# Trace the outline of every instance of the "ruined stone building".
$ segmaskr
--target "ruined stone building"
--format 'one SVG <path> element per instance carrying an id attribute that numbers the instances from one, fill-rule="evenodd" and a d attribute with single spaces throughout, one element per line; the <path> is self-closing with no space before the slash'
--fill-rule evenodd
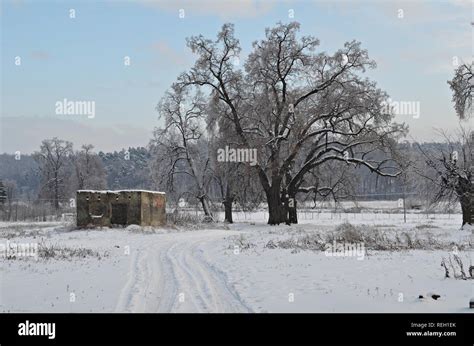
<path id="1" fill-rule="evenodd" d="M 84 227 L 122 225 L 128 225 L 133 224 L 145 226 L 157 226 L 166 224 L 166 195 L 162 192 L 138 190 L 102 191 L 94 190 L 79 190 L 77 193 L 76 205 L 77 209 L 77 227 Z"/>

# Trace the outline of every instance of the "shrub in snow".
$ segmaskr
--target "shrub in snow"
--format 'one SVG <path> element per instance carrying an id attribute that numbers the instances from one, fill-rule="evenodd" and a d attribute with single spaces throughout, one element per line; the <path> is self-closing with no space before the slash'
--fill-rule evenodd
<path id="1" fill-rule="evenodd" d="M 288 239 L 275 242 L 271 240 L 265 245 L 265 248 L 275 249 L 276 247 L 284 249 L 301 250 L 321 251 L 325 250 L 326 243 L 317 232 L 316 233 L 308 234 L 299 237 L 295 237 Z"/>
<path id="2" fill-rule="evenodd" d="M 409 231 L 381 230 L 374 226 L 360 225 L 353 225 L 349 223 L 343 223 L 327 234 L 322 234 L 318 232 L 313 232 L 309 233 L 305 232 L 301 235 L 282 240 L 271 240 L 264 247 L 271 249 L 276 247 L 285 249 L 306 250 L 325 250 L 327 244 L 337 243 L 356 244 L 364 244 L 365 249 L 385 251 L 389 251 L 421 249 L 419 250 L 452 249 L 455 244 L 459 250 L 472 248 L 472 243 L 464 243 L 456 244 L 451 241 L 441 241 L 428 232 L 418 232 L 414 230 Z"/>
<path id="3" fill-rule="evenodd" d="M 235 241 L 233 245 L 232 245 L 228 247 L 234 249 L 238 249 L 240 251 L 248 250 L 256 247 L 256 244 L 252 243 L 251 243 L 247 240 L 243 234 L 240 234 L 236 239 L 235 237 Z"/>
<path id="4" fill-rule="evenodd" d="M 445 273 L 445 278 L 450 278 L 450 268 L 452 271 L 454 279 L 464 279 L 462 280 L 470 279 L 474 279 L 474 266 L 470 265 L 468 269 L 468 274 L 466 274 L 465 267 L 462 258 L 458 254 L 452 253 L 454 254 L 449 254 L 448 259 L 442 257 L 441 265 L 444 269 Z"/>
<path id="5" fill-rule="evenodd" d="M 101 253 L 97 251 L 91 249 L 80 247 L 68 247 L 62 246 L 55 244 L 46 244 L 42 241 L 38 246 L 38 258 L 43 259 L 65 259 L 70 260 L 76 258 L 96 257 L 100 260 L 102 257 L 106 257 L 110 254 L 107 252 Z"/>
<path id="6" fill-rule="evenodd" d="M 364 239 L 361 229 L 360 229 L 355 226 L 351 224 L 346 222 L 336 227 L 335 230 L 336 235 L 337 240 L 342 240 L 346 242 L 362 242 Z M 336 239 L 332 239 L 332 240 L 336 240 Z"/>
<path id="7" fill-rule="evenodd" d="M 171 213 L 167 214 L 167 224 L 169 225 L 184 226 L 191 225 L 195 225 L 203 222 L 202 217 L 202 216 L 197 215 L 189 213 L 181 212 L 176 212 L 178 211 Z"/>

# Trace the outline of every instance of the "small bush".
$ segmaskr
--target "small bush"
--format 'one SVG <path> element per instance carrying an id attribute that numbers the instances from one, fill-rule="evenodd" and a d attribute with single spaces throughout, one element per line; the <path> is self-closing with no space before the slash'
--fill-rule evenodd
<path id="1" fill-rule="evenodd" d="M 346 222 L 336 227 L 335 231 L 337 240 L 356 243 L 357 242 L 361 242 L 364 240 L 364 236 L 359 228 L 351 224 Z M 329 236 L 330 239 L 333 236 Z M 333 240 L 335 239 L 331 239 L 329 240 Z"/>
<path id="2" fill-rule="evenodd" d="M 439 228 L 438 226 L 434 225 L 424 224 L 420 224 L 422 225 L 418 225 L 414 228 L 419 229 L 428 229 Z"/>
<path id="3" fill-rule="evenodd" d="M 263 247 L 271 249 L 277 248 L 297 250 L 304 250 L 319 251 L 325 249 L 326 243 L 319 234 L 316 233 L 312 234 L 307 234 L 303 236 L 299 237 L 295 237 L 288 239 L 275 242 L 271 240 Z"/>
<path id="4" fill-rule="evenodd" d="M 450 253 L 447 259 L 443 257 L 440 265 L 444 268 L 445 274 L 445 278 L 450 278 L 452 274 L 455 279 L 460 279 L 465 280 L 470 279 L 474 279 L 474 266 L 471 265 L 468 267 L 465 267 L 462 258 L 458 254 L 454 253 Z M 465 269 L 467 268 L 467 275 Z"/>
<path id="5" fill-rule="evenodd" d="M 215 229 L 228 229 L 228 225 L 223 225 L 216 222 L 211 218 L 206 217 L 203 215 L 197 215 L 193 213 L 179 212 L 175 212 L 167 214 L 167 225 L 179 229 L 191 230 L 208 229 L 210 228 Z"/>
<path id="6" fill-rule="evenodd" d="M 97 251 L 91 249 L 80 247 L 75 248 L 62 246 L 55 244 L 46 244 L 42 241 L 38 246 L 38 258 L 43 259 L 65 259 L 70 260 L 74 258 L 78 258 L 95 257 L 99 259 L 106 257 L 110 254 L 107 252 L 101 253 Z"/>
<path id="7" fill-rule="evenodd" d="M 230 246 L 229 245 L 229 249 L 234 249 L 236 245 L 237 247 L 238 245 L 239 250 L 242 251 L 248 250 L 252 248 L 254 248 L 257 246 L 253 243 L 250 243 L 245 237 L 243 234 L 240 234 L 240 236 L 236 238 L 234 244 Z"/>
<path id="8" fill-rule="evenodd" d="M 189 213 L 181 212 L 174 212 L 172 213 L 168 213 L 167 216 L 167 224 L 172 225 L 180 226 L 193 225 L 199 224 L 203 222 L 203 218 L 202 216 Z"/>
<path id="9" fill-rule="evenodd" d="M 430 233 L 423 234 L 423 238 L 415 232 L 387 230 L 382 231 L 375 227 L 362 225 L 356 226 L 349 223 L 344 223 L 336 227 L 334 231 L 324 235 L 318 232 L 305 233 L 303 236 L 292 237 L 288 239 L 276 241 L 271 240 L 264 246 L 269 249 L 278 248 L 300 250 L 324 250 L 327 244 L 335 243 L 363 243 L 366 249 L 377 250 L 410 250 L 419 249 L 423 250 L 444 249 L 452 249 L 454 245 L 460 250 L 467 248 L 471 248 L 472 244 L 454 244 L 451 242 L 442 242 L 438 240 Z"/>

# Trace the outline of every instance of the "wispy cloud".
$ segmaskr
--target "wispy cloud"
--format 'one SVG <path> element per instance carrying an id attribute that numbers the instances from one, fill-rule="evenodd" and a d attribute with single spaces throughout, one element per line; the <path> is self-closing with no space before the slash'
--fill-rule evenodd
<path id="1" fill-rule="evenodd" d="M 154 61 L 160 64 L 173 65 L 183 66 L 189 64 L 191 60 L 190 54 L 183 50 L 182 52 L 179 51 L 170 46 L 166 41 L 162 40 L 151 43 L 151 50 L 155 53 Z"/>

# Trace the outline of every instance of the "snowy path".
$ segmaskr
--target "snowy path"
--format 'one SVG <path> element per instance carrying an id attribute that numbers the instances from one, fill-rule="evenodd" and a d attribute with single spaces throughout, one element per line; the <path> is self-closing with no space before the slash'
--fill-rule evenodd
<path id="1" fill-rule="evenodd" d="M 213 230 L 165 234 L 150 237 L 150 242 L 145 246 L 135 250 L 131 249 L 131 260 L 127 283 L 122 289 L 118 303 L 116 307 L 116 312 L 249 312 L 250 310 L 243 302 L 235 291 L 228 286 L 225 275 L 219 271 L 206 260 L 206 254 L 202 249 L 204 245 L 229 235 L 233 231 Z"/>
<path id="2" fill-rule="evenodd" d="M 56 313 L 113 312 L 313 312 L 406 312 L 472 312 L 468 303 L 474 295 L 473 280 L 446 279 L 440 263 L 443 258 L 449 258 L 453 243 L 466 249 L 459 252 L 465 267 L 473 263 L 474 251 L 467 245 L 474 242 L 474 233 L 459 230 L 452 222 L 453 218 L 429 219 L 426 223 L 398 224 L 392 219 L 373 227 L 384 232 L 414 232 L 421 237 L 429 236 L 446 245 L 445 249 L 389 251 L 370 250 L 362 261 L 352 257 L 327 257 L 323 251 L 308 251 L 267 247 L 268 242 L 276 243 L 314 232 L 331 232 L 330 217 L 325 222 L 320 219 L 311 224 L 269 227 L 263 223 L 239 223 L 229 226 L 229 230 L 218 229 L 179 231 L 172 229 L 147 229 L 134 226 L 126 228 L 71 231 L 64 227 L 47 227 L 39 229 L 36 224 L 4 228 L 0 243 L 10 241 L 29 243 L 43 241 L 47 244 L 66 249 L 88 249 L 92 253 L 86 257 L 76 256 L 43 259 L 23 258 L 3 260 L 0 272 L 0 312 L 52 312 Z M 420 295 L 426 296 L 431 292 L 441 295 L 439 300 L 419 299 Z M 349 215 L 351 221 L 366 222 Z M 241 251 L 235 252 L 236 245 Z"/>

